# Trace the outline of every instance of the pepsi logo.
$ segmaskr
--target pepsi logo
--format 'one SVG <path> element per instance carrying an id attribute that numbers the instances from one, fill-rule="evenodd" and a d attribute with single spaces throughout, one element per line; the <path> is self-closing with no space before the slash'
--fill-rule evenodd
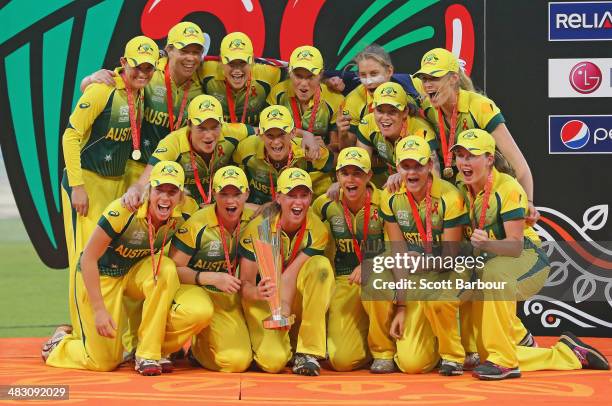
<path id="1" fill-rule="evenodd" d="M 561 140 L 565 146 L 573 150 L 581 149 L 589 142 L 590 138 L 590 131 L 588 126 L 583 122 L 579 120 L 571 120 L 566 123 L 562 128 L 560 134 Z"/>
<path id="2" fill-rule="evenodd" d="M 602 82 L 602 72 L 596 64 L 586 61 L 584 61 L 577 64 L 571 69 L 569 77 L 570 84 L 574 90 L 582 94 L 588 94 L 593 92 L 598 89 Z"/>

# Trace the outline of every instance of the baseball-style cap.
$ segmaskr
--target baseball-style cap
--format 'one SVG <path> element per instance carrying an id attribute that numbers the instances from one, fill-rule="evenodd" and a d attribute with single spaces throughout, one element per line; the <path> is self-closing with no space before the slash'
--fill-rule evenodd
<path id="1" fill-rule="evenodd" d="M 337 171 L 344 167 L 353 165 L 357 167 L 366 173 L 370 172 L 371 168 L 371 162 L 370 157 L 368 153 L 365 149 L 358 147 L 350 147 L 342 149 L 339 153 L 336 168 Z"/>
<path id="2" fill-rule="evenodd" d="M 312 181 L 309 174 L 305 171 L 301 169 L 297 168 L 286 168 L 279 176 L 277 182 L 277 188 L 279 193 L 286 194 L 288 193 L 296 187 L 301 186 L 306 186 L 312 193 Z"/>
<path id="3" fill-rule="evenodd" d="M 260 133 L 264 133 L 270 129 L 275 128 L 281 129 L 287 133 L 291 132 L 293 130 L 294 126 L 293 118 L 290 111 L 285 106 L 279 105 L 273 105 L 265 108 L 260 114 L 260 119 L 259 123 Z"/>
<path id="4" fill-rule="evenodd" d="M 458 135 L 456 143 L 450 148 L 453 150 L 458 147 L 463 147 L 469 152 L 474 155 L 481 155 L 485 153 L 495 154 L 496 144 L 494 138 L 486 131 L 479 129 L 470 129 L 462 132 Z"/>
<path id="5" fill-rule="evenodd" d="M 319 50 L 312 46 L 302 46 L 297 48 L 292 52 L 289 63 L 289 69 L 293 70 L 297 68 L 303 68 L 311 72 L 316 75 L 323 70 L 324 65 L 322 56 Z"/>
<path id="6" fill-rule="evenodd" d="M 241 32 L 233 32 L 226 35 L 221 42 L 220 49 L 220 56 L 223 63 L 227 64 L 234 60 L 241 60 L 247 62 L 248 64 L 252 63 L 254 54 L 252 42 L 248 36 Z"/>
<path id="7" fill-rule="evenodd" d="M 419 164 L 424 165 L 428 163 L 431 153 L 430 147 L 427 141 L 421 136 L 411 135 L 400 140 L 396 147 L 396 163 L 398 164 L 404 160 L 409 159 L 416 160 Z"/>
<path id="8" fill-rule="evenodd" d="M 449 51 L 443 48 L 436 48 L 431 50 L 424 55 L 421 61 L 421 67 L 419 71 L 415 73 L 415 76 L 426 75 L 437 77 L 441 77 L 450 72 L 458 73 L 460 68 L 457 57 Z"/>
<path id="9" fill-rule="evenodd" d="M 195 125 L 199 125 L 207 119 L 211 118 L 223 124 L 223 113 L 221 104 L 215 97 L 208 95 L 197 95 L 190 103 L 188 107 L 188 116 L 190 121 Z"/>
<path id="10" fill-rule="evenodd" d="M 377 87 L 373 95 L 373 107 L 375 108 L 381 105 L 388 104 L 402 111 L 405 109 L 408 102 L 408 97 L 404 89 L 400 84 L 392 82 L 385 82 Z"/>
<path id="11" fill-rule="evenodd" d="M 181 49 L 191 44 L 196 44 L 204 47 L 206 41 L 202 30 L 195 24 L 191 22 L 180 22 L 171 28 L 168 34 L 167 41 L 167 45 L 171 45 L 177 49 Z"/>
<path id="12" fill-rule="evenodd" d="M 181 165 L 173 161 L 159 161 L 153 168 L 150 177 L 150 183 L 153 188 L 163 184 L 171 184 L 177 186 L 181 190 L 183 190 L 184 180 L 185 178 L 184 171 Z"/>
<path id="13" fill-rule="evenodd" d="M 213 189 L 215 192 L 219 192 L 227 186 L 234 186 L 239 189 L 243 193 L 249 190 L 247 177 L 242 169 L 236 166 L 229 165 L 221 168 L 218 170 L 216 172 L 213 179 Z"/>
<path id="14" fill-rule="evenodd" d="M 124 56 L 127 60 L 128 65 L 131 67 L 135 67 L 143 63 L 149 63 L 155 66 L 159 57 L 159 49 L 156 43 L 151 39 L 145 36 L 138 36 L 133 38 L 126 44 L 125 49 Z"/>

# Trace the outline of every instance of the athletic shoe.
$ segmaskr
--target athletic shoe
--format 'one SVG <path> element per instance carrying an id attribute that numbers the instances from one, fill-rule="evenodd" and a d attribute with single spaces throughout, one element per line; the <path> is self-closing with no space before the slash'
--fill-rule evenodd
<path id="1" fill-rule="evenodd" d="M 162 357 L 158 362 L 162 370 L 162 373 L 172 373 L 174 369 L 173 362 L 168 358 L 166 358 Z"/>
<path id="2" fill-rule="evenodd" d="M 131 351 L 123 351 L 123 355 L 122 364 L 125 363 L 129 363 L 134 362 L 135 358 L 135 354 L 136 350 L 135 349 Z"/>
<path id="3" fill-rule="evenodd" d="M 593 347 L 583 342 L 571 332 L 563 332 L 560 338 L 560 341 L 571 349 L 581 363 L 583 369 L 605 370 L 609 370 L 610 368 L 609 362 L 603 354 Z"/>
<path id="4" fill-rule="evenodd" d="M 136 356 L 135 361 L 135 370 L 142 375 L 147 376 L 152 376 L 161 375 L 162 371 L 162 368 L 157 360 L 146 359 L 142 359 Z"/>
<path id="5" fill-rule="evenodd" d="M 320 372 L 320 366 L 318 360 L 313 356 L 309 354 L 295 354 L 294 361 L 292 370 L 294 374 L 304 375 L 309 376 L 319 376 Z"/>
<path id="6" fill-rule="evenodd" d="M 534 337 L 529 330 L 526 334 L 518 344 L 518 346 L 522 346 L 529 347 L 537 348 L 539 346 L 538 345 Z"/>
<path id="7" fill-rule="evenodd" d="M 487 361 L 480 365 L 472 371 L 472 376 L 481 380 L 499 380 L 513 378 L 517 378 L 521 377 L 521 373 L 518 367 L 516 368 L 508 368 L 497 365 L 489 361 Z"/>
<path id="8" fill-rule="evenodd" d="M 463 365 L 456 362 L 451 361 L 442 359 L 439 368 L 439 374 L 445 376 L 457 376 L 463 374 Z"/>
<path id="9" fill-rule="evenodd" d="M 371 365 L 370 370 L 371 373 L 379 374 L 383 374 L 392 373 L 396 371 L 395 363 L 393 359 L 374 359 Z"/>
<path id="10" fill-rule="evenodd" d="M 472 353 L 466 353 L 466 355 L 463 366 L 463 370 L 466 371 L 471 371 L 473 370 L 480 365 L 480 360 L 479 353 L 475 352 L 470 352 Z"/>
<path id="11" fill-rule="evenodd" d="M 43 345 L 41 350 L 41 354 L 43 361 L 47 360 L 51 352 L 57 347 L 64 337 L 71 333 L 72 333 L 72 327 L 68 325 L 61 325 L 56 328 L 53 334 Z"/>

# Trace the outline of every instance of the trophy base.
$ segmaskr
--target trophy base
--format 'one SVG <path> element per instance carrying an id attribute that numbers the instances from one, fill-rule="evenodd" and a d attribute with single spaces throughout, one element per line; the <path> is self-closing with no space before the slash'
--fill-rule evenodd
<path id="1" fill-rule="evenodd" d="M 296 317 L 293 314 L 287 317 L 283 316 L 278 320 L 273 319 L 271 316 L 263 321 L 263 325 L 265 329 L 285 330 L 289 330 L 294 322 Z"/>

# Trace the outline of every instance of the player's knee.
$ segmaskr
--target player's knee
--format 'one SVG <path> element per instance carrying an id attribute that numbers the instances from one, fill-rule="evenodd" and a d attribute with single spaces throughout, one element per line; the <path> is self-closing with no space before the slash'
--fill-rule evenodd
<path id="1" fill-rule="evenodd" d="M 337 350 L 329 353 L 329 358 L 330 364 L 335 371 L 342 372 L 346 372 L 354 370 L 358 368 L 365 363 L 366 358 L 366 354 L 362 353 L 357 353 L 353 351 L 347 351 Z"/>
<path id="2" fill-rule="evenodd" d="M 159 271 L 157 277 L 157 283 L 161 288 L 172 289 L 177 290 L 180 285 L 177 272 L 176 267 L 173 261 L 169 258 L 164 256 L 162 260 L 162 264 L 159 268 Z"/>
<path id="3" fill-rule="evenodd" d="M 246 371 L 253 360 L 251 348 L 244 347 L 246 348 L 233 348 L 230 350 L 222 351 L 216 355 L 215 360 L 216 363 L 219 367 L 221 372 L 237 373 Z"/>
<path id="4" fill-rule="evenodd" d="M 315 255 L 308 259 L 300 272 L 304 272 L 304 277 L 311 280 L 324 287 L 330 287 L 334 285 L 334 278 L 333 269 L 329 260 L 327 257 L 320 255 Z"/>
<path id="5" fill-rule="evenodd" d="M 402 354 L 398 353 L 395 358 L 395 361 L 399 369 L 403 372 L 409 374 L 418 374 L 430 372 L 435 366 L 435 362 L 433 360 L 426 357 L 419 357 L 412 354 Z"/>
<path id="6" fill-rule="evenodd" d="M 278 373 L 284 370 L 288 361 L 290 357 L 290 354 L 280 350 L 276 351 L 273 349 L 265 349 L 267 350 L 258 351 L 255 356 L 255 360 L 258 366 L 264 371 L 270 373 Z"/>

